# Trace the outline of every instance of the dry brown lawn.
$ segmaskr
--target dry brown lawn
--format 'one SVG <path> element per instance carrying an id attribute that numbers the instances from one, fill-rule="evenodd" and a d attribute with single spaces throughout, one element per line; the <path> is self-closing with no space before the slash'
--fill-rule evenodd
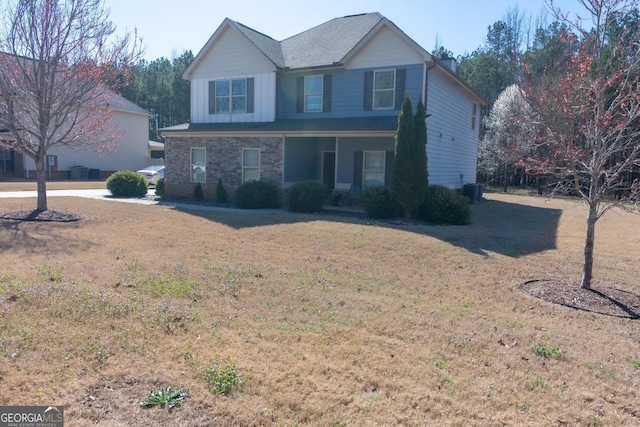
<path id="1" fill-rule="evenodd" d="M 75 223 L 0 222 L 0 405 L 64 405 L 67 426 L 565 426 L 640 426 L 640 320 L 572 309 L 535 298 L 520 289 L 530 279 L 580 279 L 585 209 L 574 201 L 491 194 L 484 203 L 473 206 L 472 225 L 457 227 L 399 224 L 325 215 L 197 211 L 75 198 L 49 198 L 49 209 L 82 214 L 86 219 Z M 640 216 L 613 210 L 598 223 L 595 271 L 597 283 L 640 295 Z M 212 394 L 203 372 L 214 365 L 236 368 L 245 381 L 229 397 Z M 150 391 L 169 386 L 187 389 L 191 395 L 172 410 L 139 407 Z M 35 208 L 35 199 L 0 199 L 0 212 Z"/>

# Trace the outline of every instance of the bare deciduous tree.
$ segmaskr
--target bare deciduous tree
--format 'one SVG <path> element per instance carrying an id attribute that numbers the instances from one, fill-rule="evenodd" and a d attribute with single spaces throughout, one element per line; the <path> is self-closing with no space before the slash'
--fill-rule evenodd
<path id="1" fill-rule="evenodd" d="M 48 150 L 53 146 L 86 147 L 101 151 L 111 151 L 118 136 L 107 131 L 111 110 L 108 102 L 114 95 L 113 90 L 123 78 L 122 71 L 141 56 L 138 39 L 127 33 L 116 38 L 116 28 L 108 19 L 108 11 L 101 0 L 16 0 L 9 5 L 0 29 L 0 127 L 11 135 L 1 143 L 6 148 L 15 149 L 34 160 L 36 167 L 38 197 L 37 210 L 47 210 L 45 161 Z"/>
<path id="2" fill-rule="evenodd" d="M 638 0 L 578 0 L 587 12 L 587 16 L 558 14 L 558 18 L 574 31 L 563 34 L 567 38 L 576 37 L 578 43 L 565 45 L 578 47 L 566 53 L 560 63 L 545 75 L 530 74 L 521 85 L 522 92 L 534 110 L 533 117 L 536 121 L 537 154 L 527 161 L 531 168 L 555 178 L 556 188 L 571 192 L 580 196 L 588 205 L 583 271 L 581 286 L 588 290 L 591 286 L 593 275 L 593 262 L 596 221 L 614 206 L 628 208 L 640 198 L 639 166 L 640 162 L 640 33 L 636 20 L 628 19 L 638 14 Z"/>

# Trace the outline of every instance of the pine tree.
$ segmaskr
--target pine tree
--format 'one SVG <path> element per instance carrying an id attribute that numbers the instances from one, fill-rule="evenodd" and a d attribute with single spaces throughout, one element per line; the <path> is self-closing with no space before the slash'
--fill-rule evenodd
<path id="1" fill-rule="evenodd" d="M 405 95 L 398 121 L 398 126 L 396 134 L 396 151 L 393 166 L 391 189 L 392 197 L 402 208 L 406 217 L 410 218 L 422 201 L 424 194 L 416 194 L 416 178 L 418 163 L 416 159 L 416 142 L 414 132 L 415 128 L 412 103 L 408 94 Z"/>
<path id="2" fill-rule="evenodd" d="M 428 182 L 428 161 L 426 149 L 427 141 L 426 114 L 425 107 L 421 97 L 418 103 L 414 120 L 414 135 L 416 146 L 415 160 L 416 164 L 416 197 L 422 202 L 426 193 Z"/>

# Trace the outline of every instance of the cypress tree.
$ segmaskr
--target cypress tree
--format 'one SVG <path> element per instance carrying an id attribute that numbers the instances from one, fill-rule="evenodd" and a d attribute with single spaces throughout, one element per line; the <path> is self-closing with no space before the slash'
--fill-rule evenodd
<path id="1" fill-rule="evenodd" d="M 392 174 L 391 191 L 392 197 L 403 209 L 406 217 L 409 218 L 422 201 L 416 202 L 412 183 L 415 172 L 415 148 L 413 108 L 408 92 L 406 93 L 402 105 L 401 113 L 398 118 L 398 127 L 396 133 L 396 147 Z"/>
<path id="2" fill-rule="evenodd" d="M 425 107 L 421 97 L 416 109 L 416 114 L 414 118 L 414 135 L 416 146 L 415 158 L 416 162 L 415 178 L 416 192 L 416 198 L 420 199 L 420 205 L 425 197 L 428 185 L 428 162 L 426 150 L 427 140 L 426 115 Z"/>

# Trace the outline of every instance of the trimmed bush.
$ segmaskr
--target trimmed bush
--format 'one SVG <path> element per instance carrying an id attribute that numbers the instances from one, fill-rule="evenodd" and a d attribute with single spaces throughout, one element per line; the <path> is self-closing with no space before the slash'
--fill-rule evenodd
<path id="1" fill-rule="evenodd" d="M 164 181 L 163 177 L 156 182 L 155 189 L 155 194 L 160 197 L 164 197 L 165 193 L 165 188 Z"/>
<path id="2" fill-rule="evenodd" d="M 204 200 L 204 195 L 201 183 L 199 182 L 194 186 L 193 196 L 196 201 L 200 201 Z"/>
<path id="3" fill-rule="evenodd" d="M 360 205 L 364 208 L 366 217 L 383 219 L 393 217 L 396 209 L 396 206 L 391 197 L 390 188 L 383 186 L 371 186 L 366 188 L 360 193 L 358 201 Z"/>
<path id="4" fill-rule="evenodd" d="M 107 188 L 114 197 L 141 197 L 147 194 L 148 186 L 147 181 L 144 176 L 134 171 L 117 171 L 106 180 L 106 184 Z"/>
<path id="5" fill-rule="evenodd" d="M 221 179 L 219 179 L 217 183 L 216 189 L 215 198 L 216 203 L 227 203 L 228 201 L 228 194 L 222 183 Z"/>
<path id="6" fill-rule="evenodd" d="M 243 209 L 255 209 L 276 208 L 280 208 L 280 193 L 278 188 L 275 184 L 265 181 L 251 181 L 241 185 L 236 191 L 235 196 L 235 207 Z"/>
<path id="7" fill-rule="evenodd" d="M 329 191 L 328 187 L 323 183 L 315 181 L 308 181 L 306 182 L 299 182 L 292 185 L 287 194 L 287 203 L 288 209 L 292 212 L 317 212 L 322 210 L 322 206 L 328 197 Z"/>
<path id="8" fill-rule="evenodd" d="M 471 213 L 468 198 L 458 194 L 456 191 L 440 185 L 430 185 L 427 189 L 424 203 L 420 208 L 420 217 L 424 220 L 438 224 L 463 225 L 469 222 Z"/>

